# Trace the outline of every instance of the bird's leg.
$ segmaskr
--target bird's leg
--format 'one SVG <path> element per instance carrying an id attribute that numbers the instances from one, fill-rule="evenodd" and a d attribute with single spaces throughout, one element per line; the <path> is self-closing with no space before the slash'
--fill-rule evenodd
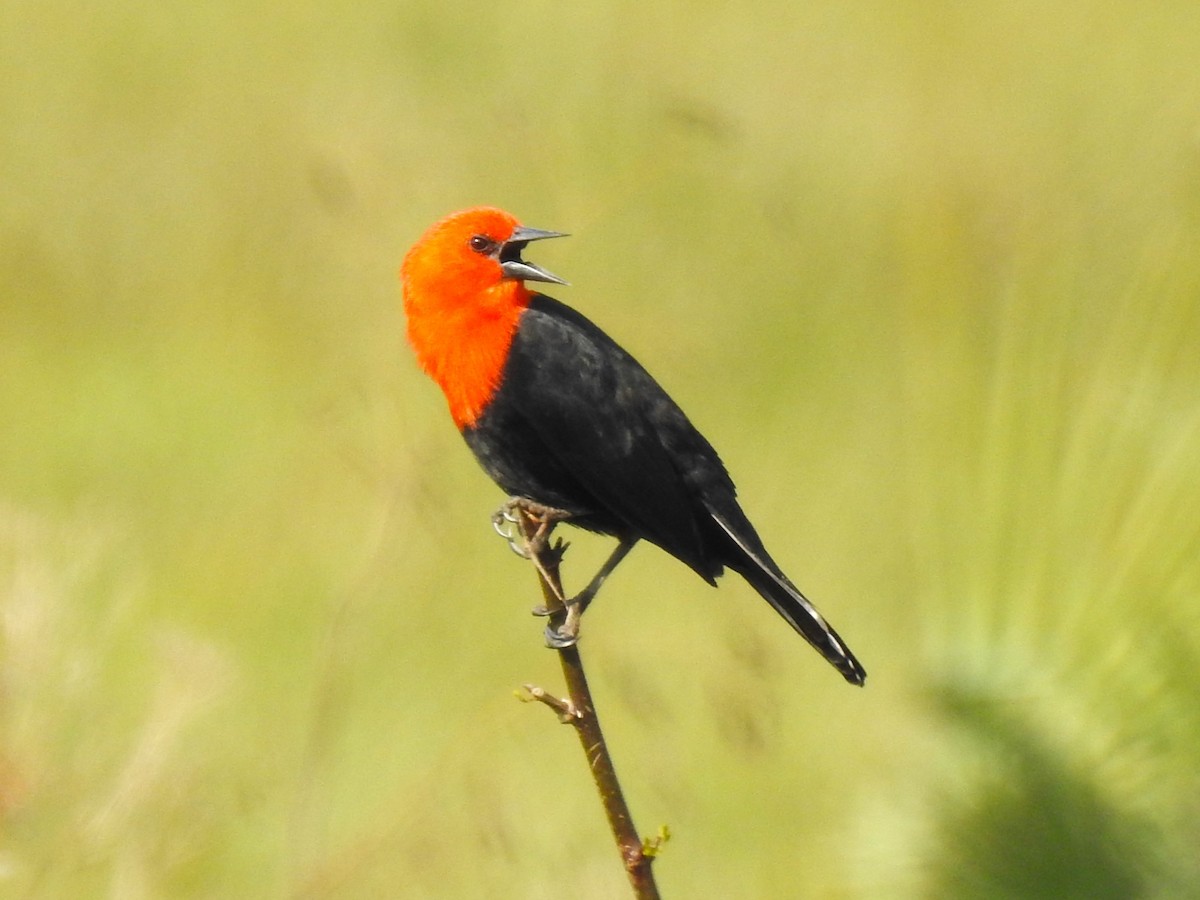
<path id="1" fill-rule="evenodd" d="M 566 607 L 566 600 L 558 586 L 558 579 L 551 577 L 550 568 L 556 569 L 569 544 L 559 539 L 552 546 L 549 541 L 551 533 L 558 522 L 571 518 L 571 512 L 542 504 L 524 497 L 515 496 L 509 498 L 492 516 L 493 528 L 509 542 L 510 547 L 519 555 L 532 561 L 541 575 L 551 587 L 558 601 Z M 520 544 L 510 528 L 511 523 L 519 526 Z M 539 614 L 551 614 L 540 607 L 534 611 Z"/>
<path id="2" fill-rule="evenodd" d="M 557 524 L 573 517 L 570 512 L 541 504 L 524 497 L 513 496 L 492 515 L 493 528 L 509 542 L 510 547 L 519 555 L 532 561 L 562 607 L 537 606 L 532 611 L 534 615 L 551 617 L 551 621 L 544 631 L 548 647 L 561 649 L 574 645 L 578 639 L 582 614 L 592 602 L 604 582 L 637 542 L 638 537 L 622 536 L 612 553 L 581 593 L 569 599 L 562 593 L 560 580 L 556 577 L 559 563 L 569 545 L 561 540 L 550 545 L 551 532 Z M 519 525 L 520 544 L 509 525 Z"/>
<path id="3" fill-rule="evenodd" d="M 624 535 L 619 541 L 618 545 L 584 590 L 574 597 L 571 602 L 580 605 L 580 615 L 584 612 L 593 600 L 604 582 L 636 544 L 639 538 Z"/>
<path id="4" fill-rule="evenodd" d="M 518 496 L 512 496 L 492 514 L 492 525 L 497 534 L 506 540 L 513 552 L 525 559 L 529 559 L 546 549 L 550 532 L 558 522 L 571 518 L 571 513 Z M 519 528 L 514 531 L 512 526 L 519 525 L 522 515 L 539 526 L 532 536 L 526 534 L 524 530 Z"/>
<path id="5" fill-rule="evenodd" d="M 562 625 L 556 629 L 552 623 L 546 627 L 545 635 L 548 645 L 555 649 L 559 649 L 570 646 L 577 642 L 582 614 L 594 599 L 598 591 L 606 579 L 630 551 L 637 542 L 637 537 L 623 536 L 612 553 L 583 591 L 564 603 L 567 613 Z"/>

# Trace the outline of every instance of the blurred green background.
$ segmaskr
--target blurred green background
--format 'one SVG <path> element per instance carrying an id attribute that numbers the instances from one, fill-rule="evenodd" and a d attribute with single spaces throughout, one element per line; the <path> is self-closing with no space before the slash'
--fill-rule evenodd
<path id="1" fill-rule="evenodd" d="M 722 452 L 769 547 L 852 645 L 871 675 L 865 690 L 852 690 L 736 578 L 714 591 L 653 547 L 639 548 L 587 617 L 583 648 L 638 826 L 675 834 L 656 870 L 666 897 L 1200 897 L 1200 7 L 1193 2 L 677 4 L 547 2 L 304 4 L 118 2 L 88 7 L 8 0 L 0 24 L 0 835 L 0 895 L 32 898 L 621 897 L 627 889 L 572 733 L 511 694 L 524 681 L 560 688 L 555 657 L 541 647 L 534 575 L 493 536 L 487 517 L 502 497 L 476 467 L 405 346 L 395 271 L 406 248 L 434 218 L 466 205 L 501 204 L 530 225 L 573 232 L 530 257 L 573 282 L 553 293 L 590 315 L 645 362 Z M 610 545 L 580 536 L 565 565 L 577 585 Z"/>

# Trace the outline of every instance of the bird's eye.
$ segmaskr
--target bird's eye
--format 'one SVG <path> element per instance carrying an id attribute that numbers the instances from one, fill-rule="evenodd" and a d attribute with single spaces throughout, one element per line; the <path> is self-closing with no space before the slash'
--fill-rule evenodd
<path id="1" fill-rule="evenodd" d="M 475 235 L 469 240 L 469 245 L 473 251 L 480 253 L 490 253 L 495 247 L 495 242 L 483 235 Z"/>

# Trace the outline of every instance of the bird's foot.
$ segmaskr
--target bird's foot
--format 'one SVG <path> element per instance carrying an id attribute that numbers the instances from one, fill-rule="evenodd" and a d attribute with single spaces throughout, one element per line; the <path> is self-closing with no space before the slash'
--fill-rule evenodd
<path id="1" fill-rule="evenodd" d="M 568 634 L 562 629 L 557 630 L 552 626 L 547 626 L 544 632 L 545 641 L 548 648 L 558 650 L 566 649 L 576 644 L 579 638 L 578 634 Z"/>
<path id="2" fill-rule="evenodd" d="M 492 526 L 496 533 L 506 541 L 513 552 L 524 559 L 530 559 L 530 554 L 519 527 L 519 519 L 512 509 L 513 499 L 509 501 L 492 514 Z"/>
<path id="3" fill-rule="evenodd" d="M 556 555 L 547 562 L 558 562 L 567 545 L 560 541 L 552 547 L 547 547 L 550 534 L 557 523 L 571 518 L 572 514 L 568 511 L 542 504 L 525 497 L 512 496 L 492 514 L 493 529 L 507 541 L 512 551 L 526 560 L 540 556 L 544 558 L 548 552 Z M 536 526 L 530 535 L 522 525 L 523 519 Z"/>
<path id="4" fill-rule="evenodd" d="M 582 605 L 575 598 L 565 602 L 566 614 L 560 626 L 553 621 L 546 627 L 544 634 L 547 646 L 552 649 L 562 650 L 575 645 L 579 639 L 579 635 L 582 612 Z"/>

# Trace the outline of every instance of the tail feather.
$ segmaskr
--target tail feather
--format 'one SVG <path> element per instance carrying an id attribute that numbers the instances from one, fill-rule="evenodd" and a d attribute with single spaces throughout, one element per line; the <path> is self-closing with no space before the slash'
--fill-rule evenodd
<path id="1" fill-rule="evenodd" d="M 838 670 L 848 682 L 859 686 L 865 682 L 866 672 L 850 650 L 815 607 L 778 568 L 766 553 L 755 536 L 753 543 L 732 526 L 725 516 L 709 507 L 709 511 L 740 552 L 740 557 L 728 560 L 727 565 L 742 576 L 784 619 Z"/>

